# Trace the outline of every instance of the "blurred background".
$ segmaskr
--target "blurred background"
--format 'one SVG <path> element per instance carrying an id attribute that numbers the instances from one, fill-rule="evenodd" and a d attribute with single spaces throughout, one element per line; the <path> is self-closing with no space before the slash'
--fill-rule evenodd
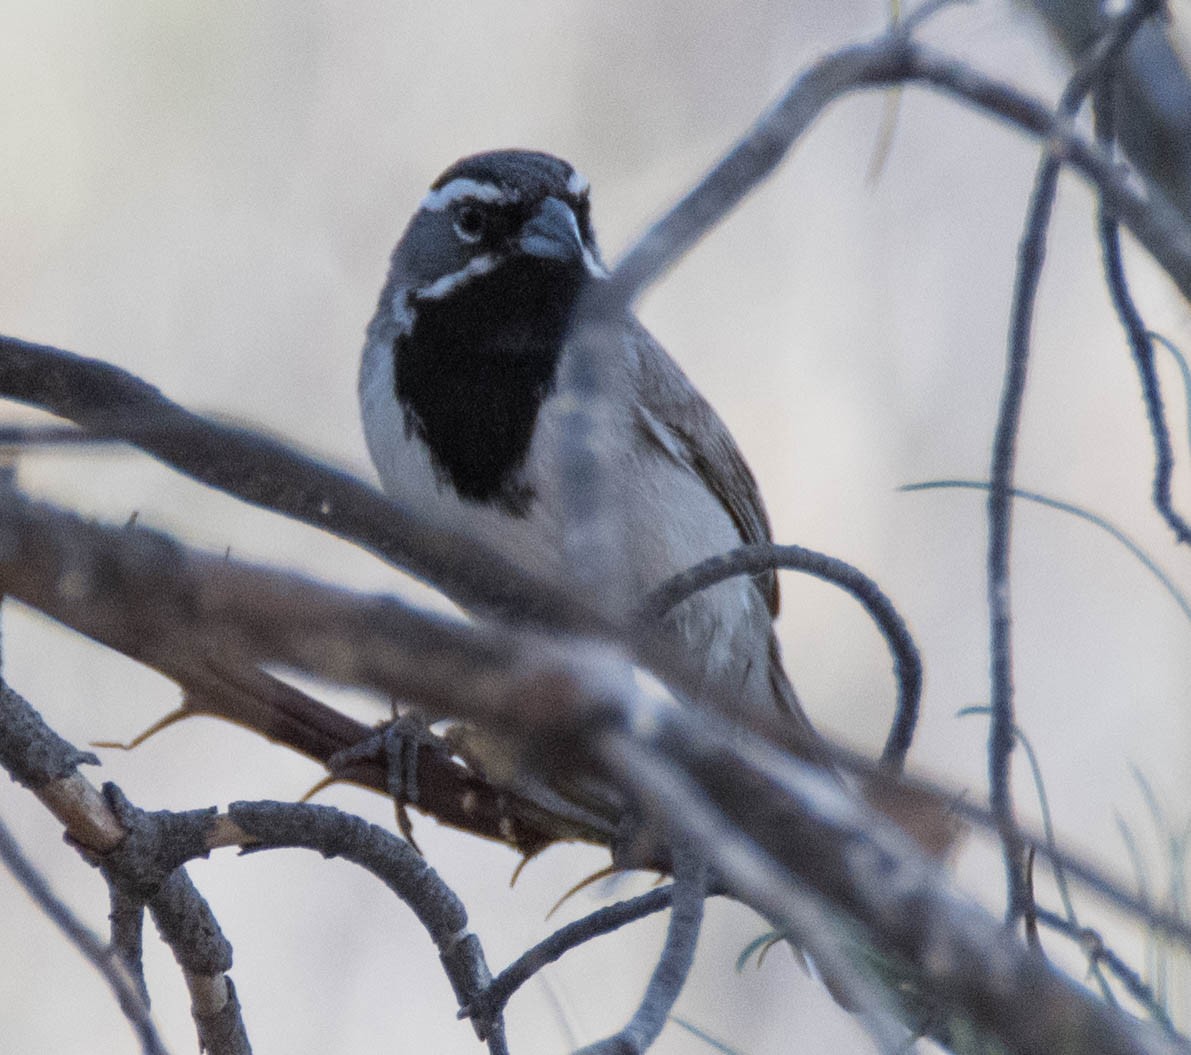
<path id="1" fill-rule="evenodd" d="M 354 395 L 358 352 L 394 240 L 437 172 L 462 154 L 506 145 L 562 154 L 591 179 L 596 226 L 610 261 L 725 150 L 799 70 L 827 50 L 877 33 L 888 13 L 877 0 L 397 2 L 5 3 L 0 6 L 0 331 L 100 358 L 137 373 L 189 408 L 261 427 L 371 481 Z M 898 493 L 899 485 L 947 477 L 987 478 L 1018 238 L 1038 155 L 1035 145 L 984 117 L 919 90 L 906 91 L 880 178 L 868 178 L 886 110 L 881 94 L 854 95 L 833 107 L 772 179 L 647 296 L 640 314 L 728 422 L 762 485 L 778 539 L 829 551 L 873 575 L 902 609 L 925 655 L 927 694 L 911 767 L 978 801 L 985 797 L 985 719 L 955 713 L 988 700 L 984 501 L 977 492 Z M 1061 839 L 1128 882 L 1138 874 L 1119 827 L 1128 826 L 1152 892 L 1166 891 L 1171 867 L 1136 777 L 1143 774 L 1176 833 L 1191 819 L 1191 626 L 1170 597 L 1117 542 L 1069 516 L 1023 504 L 1016 513 L 1012 563 L 1019 721 L 1038 751 Z M 233 973 L 258 1052 L 479 1052 L 424 934 L 403 905 L 358 869 L 295 851 L 239 858 L 225 851 L 191 869 L 237 951 Z M 1189 591 L 1191 563 L 1149 505 L 1152 453 L 1133 363 L 1102 286 L 1092 197 L 1075 177 L 1063 177 L 1039 304 L 1017 482 L 1108 516 Z M 445 603 L 353 547 L 206 491 L 127 449 L 57 450 L 23 456 L 20 482 L 34 495 L 117 525 L 133 515 L 194 545 L 445 608 Z M 780 948 L 738 974 L 735 957 L 765 924 L 740 906 L 714 904 L 679 1016 L 740 1053 L 871 1050 L 869 1039 Z M 7 930 L 0 946 L 0 1036 L 10 1052 L 129 1052 L 136 1045 L 106 987 L 6 875 L 0 875 Z M 73 743 L 128 739 L 178 704 L 172 684 L 9 603 L 3 614 L 4 676 Z M 812 717 L 830 734 L 874 754 L 882 744 L 895 695 L 888 653 L 858 608 L 835 590 L 786 575 L 780 631 L 788 666 Z M 547 921 L 556 897 L 607 860 L 591 848 L 555 847 L 529 866 L 512 889 L 513 853 L 414 818 L 420 846 L 465 902 L 494 969 L 608 896 L 645 890 L 651 876 L 580 894 Z M 143 808 L 190 808 L 242 799 L 299 797 L 320 777 L 317 768 L 243 731 L 200 718 L 169 729 L 132 753 L 104 750 L 102 771 Z M 560 1053 L 620 1027 L 644 989 L 665 925 L 654 919 L 570 955 L 515 997 L 507 1015 L 513 1052 Z M 923 36 L 1023 88 L 1055 99 L 1067 66 L 1024 7 L 988 1 L 944 11 Z M 98 930 L 106 924 L 106 893 L 27 792 L 5 785 L 0 812 L 69 903 Z M 1128 246 L 1129 276 L 1149 326 L 1191 349 L 1187 307 L 1148 259 Z M 147 940 L 147 971 L 157 1017 L 174 1052 L 195 1050 L 185 990 L 167 951 Z M 956 879 L 1000 912 L 999 853 L 979 839 L 956 861 Z M 1176 501 L 1188 512 L 1186 415 L 1177 370 L 1159 353 L 1179 459 Z M 1085 897 L 1078 906 L 1140 968 L 1146 944 Z M 317 797 L 391 826 L 392 809 L 378 796 L 340 787 Z M 715 1050 L 674 1024 L 655 1048 L 659 1055 Z M 370 722 L 384 713 L 379 701 L 318 689 Z M 1022 816 L 1037 821 L 1036 800 L 1019 752 L 1016 788 Z M 41 420 L 5 404 L 0 423 Z M 1081 972 L 1062 940 L 1046 947 Z"/>

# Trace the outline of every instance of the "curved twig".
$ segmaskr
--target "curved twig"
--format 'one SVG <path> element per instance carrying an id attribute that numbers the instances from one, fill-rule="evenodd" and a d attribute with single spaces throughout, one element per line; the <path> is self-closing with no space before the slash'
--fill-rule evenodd
<path id="1" fill-rule="evenodd" d="M 843 560 L 797 545 L 753 544 L 710 559 L 672 577 L 652 592 L 645 602 L 639 619 L 651 623 L 695 593 L 735 576 L 757 574 L 779 568 L 803 572 L 840 587 L 858 600 L 880 630 L 894 659 L 894 673 L 899 686 L 894 718 L 882 753 L 882 761 L 897 773 L 901 771 L 912 740 L 918 717 L 923 678 L 921 656 L 905 622 L 892 602 L 872 579 Z"/>
<path id="2" fill-rule="evenodd" d="M 701 927 L 707 887 L 707 867 L 697 856 L 681 851 L 675 853 L 671 914 L 663 951 L 653 972 L 640 1005 L 627 1025 L 615 1035 L 583 1048 L 577 1055 L 621 1055 L 626 1052 L 644 1053 L 660 1034 L 690 973 Z"/>
<path id="3" fill-rule="evenodd" d="M 1168 272 L 1182 291 L 1191 297 L 1191 229 L 1180 214 L 1153 188 L 1141 193 L 1102 150 L 1074 131 L 1069 119 L 1038 100 L 915 41 L 897 28 L 869 43 L 847 47 L 827 56 L 798 75 L 784 94 L 700 181 L 640 238 L 615 268 L 607 290 L 611 302 L 628 303 L 635 299 L 780 165 L 799 138 L 833 101 L 853 91 L 914 82 L 952 96 L 1045 142 L 1048 154 L 1073 168 L 1095 186 L 1108 206 Z M 1088 73 L 1079 72 L 1080 84 L 1091 81 Z"/>
<path id="4" fill-rule="evenodd" d="M 567 952 L 595 938 L 616 931 L 627 924 L 670 907 L 673 895 L 673 885 L 666 885 L 625 901 L 601 908 L 561 928 L 527 951 L 497 975 L 469 1007 L 461 1009 L 460 1017 L 477 1013 L 486 1015 L 503 1010 L 514 993 L 540 970 L 559 959 Z"/>
<path id="5" fill-rule="evenodd" d="M 492 981 L 478 937 L 468 929 L 468 917 L 462 902 L 419 853 L 391 832 L 332 807 L 307 804 L 263 801 L 231 803 L 226 814 L 232 822 L 256 841 L 248 850 L 289 847 L 316 850 L 325 857 L 340 857 L 362 867 L 385 883 L 414 913 L 438 949 L 439 956 L 461 1007 L 469 1008 Z M 471 1016 L 479 1039 L 486 1041 L 493 1055 L 506 1052 L 503 1018 L 499 1010 L 484 1008 L 485 1014 Z"/>

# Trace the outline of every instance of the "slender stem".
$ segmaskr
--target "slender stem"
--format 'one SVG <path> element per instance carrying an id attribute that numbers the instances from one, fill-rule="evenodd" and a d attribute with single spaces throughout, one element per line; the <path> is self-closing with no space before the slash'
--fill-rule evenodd
<path id="1" fill-rule="evenodd" d="M 150 1016 L 148 1004 L 136 980 L 123 963 L 105 945 L 54 893 L 45 879 L 20 849 L 6 825 L 0 820 L 0 859 L 35 902 L 98 971 L 111 988 L 121 1008 L 140 1038 L 142 1051 L 149 1055 L 166 1055 L 166 1049 Z"/>
<path id="2" fill-rule="evenodd" d="M 1062 157 L 1049 146 L 1040 163 L 1019 249 L 1008 343 L 1007 363 L 993 445 L 988 504 L 987 600 L 990 617 L 990 663 L 992 722 L 990 727 L 988 761 L 991 809 L 996 817 L 1002 840 L 1008 891 L 1007 919 L 1013 922 L 1025 913 L 1029 902 L 1023 858 L 1023 844 L 1017 829 L 1012 803 L 1010 761 L 1014 743 L 1014 702 L 1010 565 L 1013 474 L 1028 371 L 1031 327 L 1038 286 L 1045 257 L 1046 238 Z M 1110 25 L 1074 74 L 1059 104 L 1059 118 L 1069 122 L 1106 66 L 1115 59 L 1138 27 L 1155 9 L 1154 3 L 1136 3 Z"/>

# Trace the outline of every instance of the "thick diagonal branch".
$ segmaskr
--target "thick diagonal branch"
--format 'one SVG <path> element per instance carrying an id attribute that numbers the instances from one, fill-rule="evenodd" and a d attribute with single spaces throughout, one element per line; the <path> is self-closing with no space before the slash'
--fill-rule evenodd
<path id="1" fill-rule="evenodd" d="M 783 923 L 783 906 L 797 903 L 807 889 L 856 921 L 873 944 L 916 965 L 933 993 L 1020 1052 L 1053 1052 L 1082 1037 L 1106 1053 L 1173 1052 L 1180 1048 L 1104 1005 L 1005 934 L 998 922 L 954 891 L 937 865 L 824 772 L 706 711 L 663 703 L 642 694 L 624 657 L 607 646 L 468 626 L 415 611 L 385 598 L 367 598 L 286 575 L 195 555 L 146 532 L 117 532 L 17 500 L 0 509 L 0 589 L 101 640 L 201 678 L 204 655 L 235 663 L 279 663 L 317 676 L 418 699 L 433 711 L 477 722 L 506 745 L 510 763 L 554 782 L 586 773 L 612 783 L 636 802 L 660 838 L 656 856 L 677 837 L 712 862 L 713 881 Z M 690 819 L 708 811 L 732 827 L 751 853 L 731 856 Z M 670 801 L 658 797 L 638 757 L 683 775 L 679 786 L 695 789 Z M 1177 921 L 1161 920 L 1174 934 L 1187 930 Z"/>

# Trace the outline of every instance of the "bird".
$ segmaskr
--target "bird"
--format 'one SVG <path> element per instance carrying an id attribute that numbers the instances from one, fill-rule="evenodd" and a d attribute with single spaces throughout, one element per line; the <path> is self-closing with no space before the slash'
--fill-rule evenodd
<path id="1" fill-rule="evenodd" d="M 592 224 L 589 183 L 570 163 L 545 152 L 506 148 L 463 157 L 441 173 L 426 192 L 391 255 L 388 274 L 367 330 L 359 374 L 359 398 L 367 447 L 385 492 L 436 525 L 481 537 L 502 555 L 541 578 L 560 582 L 567 573 L 565 465 L 566 394 L 560 382 L 573 349 L 566 340 L 581 296 L 608 277 Z M 747 543 L 770 542 L 771 528 L 756 480 L 727 427 L 659 342 L 626 307 L 602 332 L 610 336 L 598 350 L 609 416 L 600 452 L 602 469 L 617 496 L 624 544 L 620 572 L 633 596 L 641 600 L 676 573 Z M 727 580 L 692 596 L 669 612 L 655 631 L 671 646 L 686 650 L 699 664 L 699 687 L 747 711 L 786 715 L 802 733 L 812 730 L 782 666 L 773 624 L 780 607 L 776 575 L 771 572 Z"/>

